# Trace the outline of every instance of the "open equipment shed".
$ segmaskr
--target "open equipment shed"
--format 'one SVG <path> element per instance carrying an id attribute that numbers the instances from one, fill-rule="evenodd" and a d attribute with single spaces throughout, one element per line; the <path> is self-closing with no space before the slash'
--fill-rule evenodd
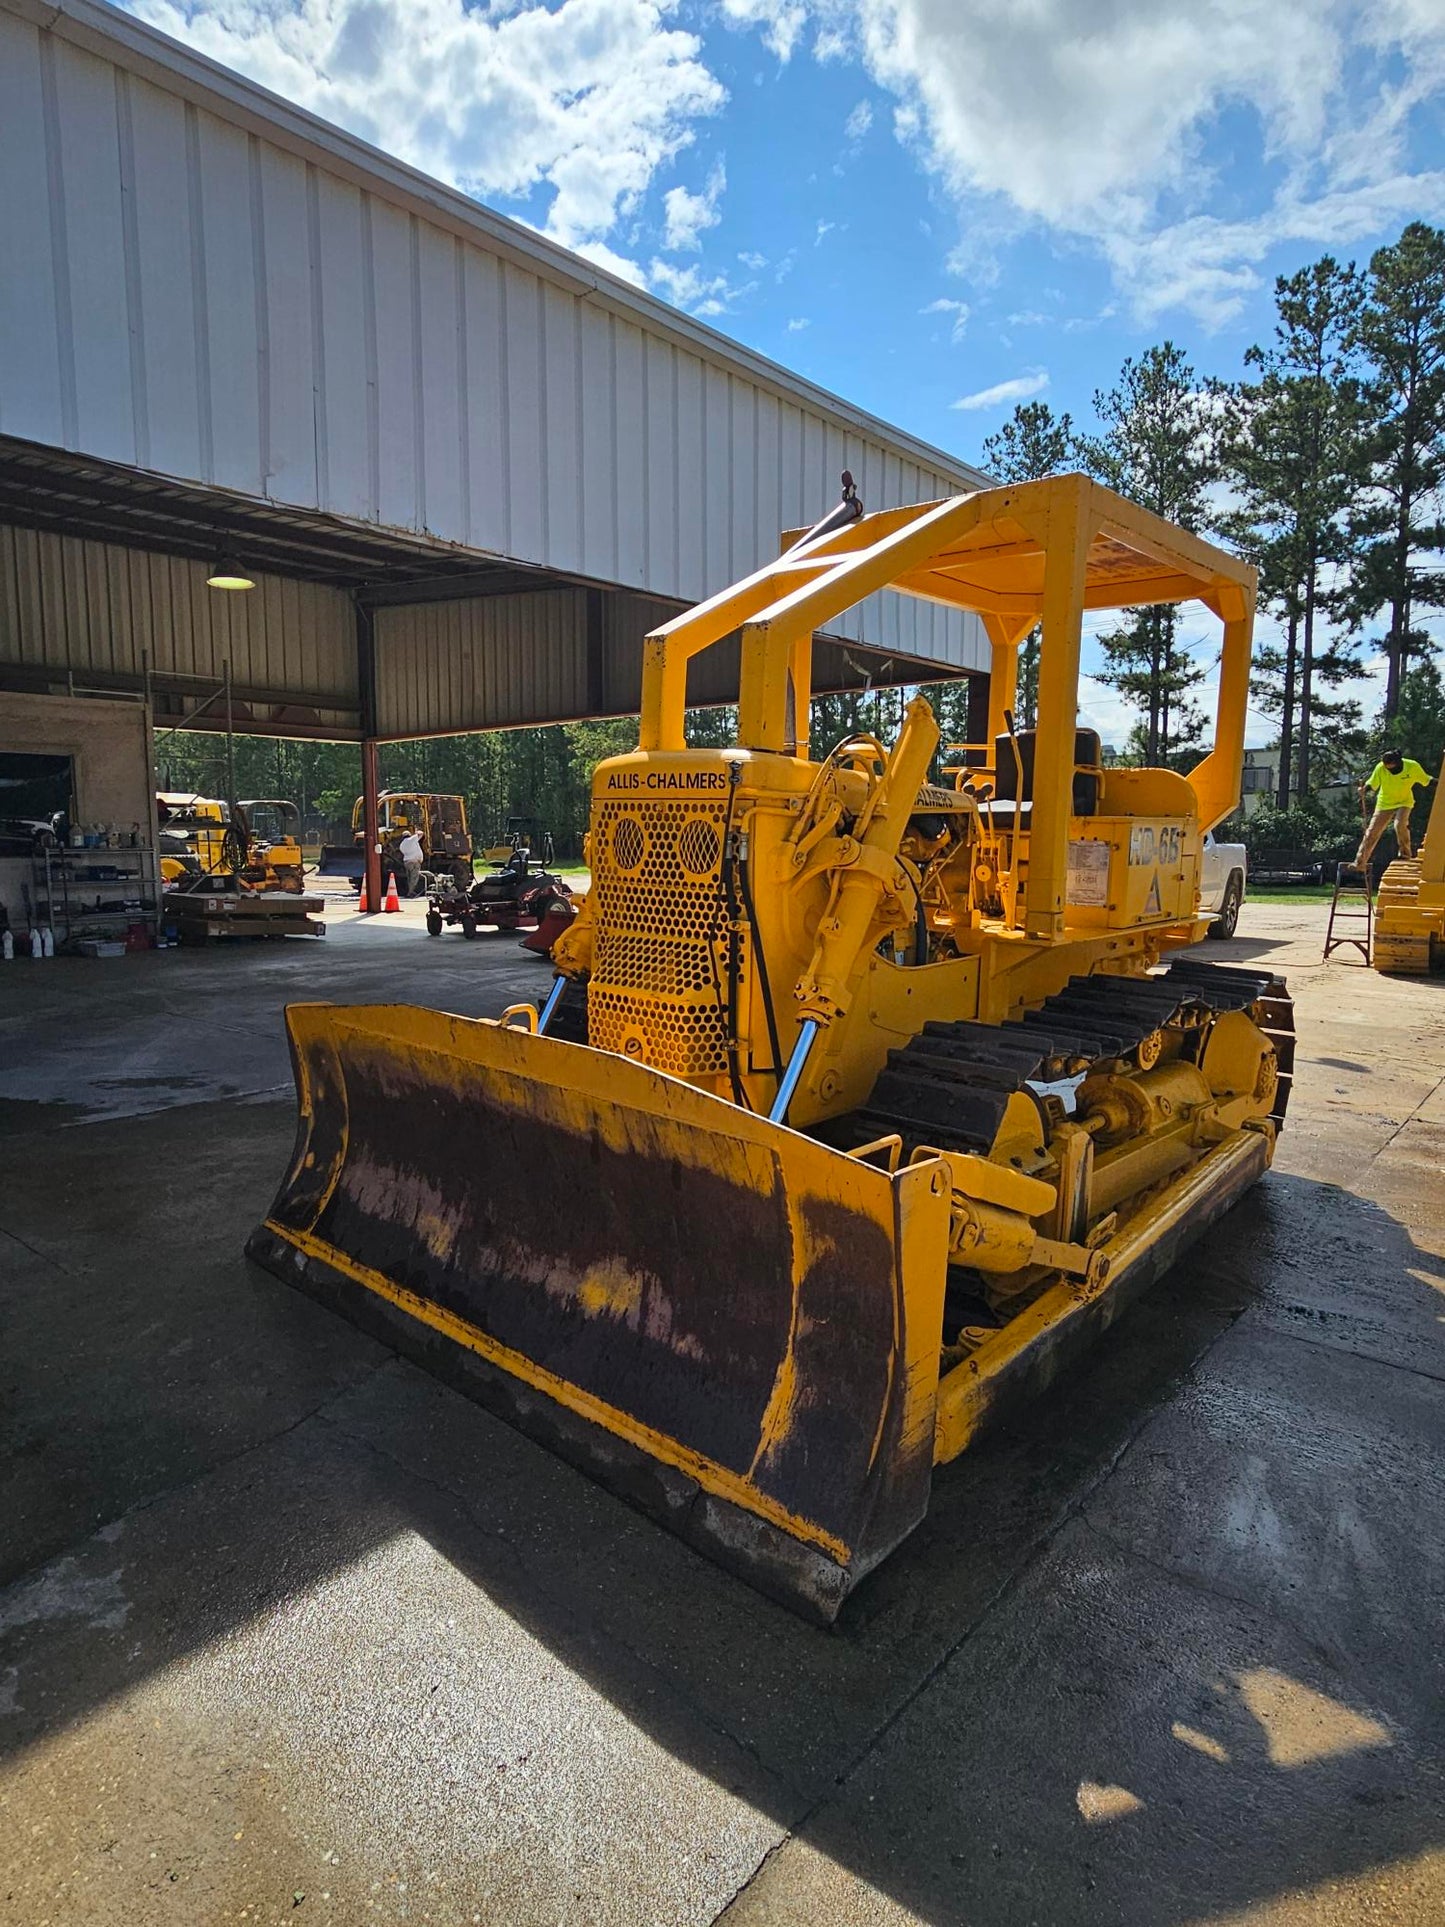
<path id="1" fill-rule="evenodd" d="M 981 476 L 514 223 L 294 107 L 99 0 L 0 0 L 0 706 L 25 724 L 0 730 L 0 754 L 60 749 L 78 740 L 80 692 L 93 733 L 102 697 L 146 703 L 156 724 L 220 725 L 220 689 L 241 731 L 361 741 L 364 789 L 374 790 L 377 741 L 630 713 L 637 705 L 644 633 L 775 555 L 780 532 L 827 513 L 849 468 L 870 510 L 975 488 Z M 955 611 L 885 595 L 818 638 L 816 688 L 981 674 L 989 659 L 978 621 Z M 148 771 L 113 798 L 80 754 L 75 807 L 83 818 L 131 820 Z M 688 693 L 697 703 L 730 699 L 737 667 L 724 653 Z M 235 557 L 255 589 L 225 594 L 206 582 L 218 557 Z"/>

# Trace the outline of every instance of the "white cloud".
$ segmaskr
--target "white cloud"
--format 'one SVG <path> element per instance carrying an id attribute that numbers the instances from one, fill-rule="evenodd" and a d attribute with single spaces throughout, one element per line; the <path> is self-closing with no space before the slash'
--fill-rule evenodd
<path id="1" fill-rule="evenodd" d="M 647 287 L 647 274 L 638 262 L 621 255 L 602 241 L 583 241 L 576 244 L 574 252 L 595 265 L 640 288 Z"/>
<path id="2" fill-rule="evenodd" d="M 1066 226 L 1128 216 L 1164 185 L 1185 189 L 1196 160 L 1195 141 L 1202 124 L 1228 102 L 1245 100 L 1270 114 L 1272 142 L 1319 143 L 1326 131 L 1325 107 L 1342 53 L 1329 15 L 1343 9 L 1327 0 L 1279 0 L 1267 10 L 1252 0 L 1116 0 L 1107 8 L 1078 6 L 1075 0 L 1037 0 L 1025 9 L 1000 9 L 981 0 L 857 0 L 859 30 L 865 58 L 913 113 L 931 162 L 959 192 L 1005 195 L 1019 212 Z M 1290 12 L 1310 17 L 1294 34 L 1285 29 Z"/>
<path id="3" fill-rule="evenodd" d="M 1128 0 L 1036 0 L 1010 10 L 990 0 L 807 0 L 815 23 L 814 54 L 851 54 L 896 98 L 894 128 L 957 202 L 966 235 L 952 265 L 972 278 L 988 272 L 994 247 L 1031 225 L 1099 249 L 1139 319 L 1185 307 L 1213 326 L 1231 318 L 1262 281 L 1268 252 L 1284 242 L 1343 245 L 1382 235 L 1414 215 L 1437 219 L 1445 197 L 1445 173 L 1411 165 L 1412 122 L 1445 87 L 1445 7 L 1437 0 Z M 1213 154 L 1232 171 L 1223 187 L 1210 166 Z"/>
<path id="4" fill-rule="evenodd" d="M 1445 170 L 1349 186 L 1309 197 L 1287 188 L 1264 213 L 1252 220 L 1228 221 L 1200 214 L 1140 234 L 1118 233 L 1103 237 L 1104 250 L 1122 284 L 1131 290 L 1134 311 L 1146 321 L 1171 308 L 1186 307 L 1214 326 L 1230 319 L 1261 280 L 1258 266 L 1274 246 L 1291 241 L 1344 249 L 1402 224 L 1425 205 L 1445 206 Z"/>
<path id="5" fill-rule="evenodd" d="M 834 221 L 819 219 L 816 224 L 815 235 L 815 245 L 820 245 L 826 235 L 834 230 L 837 225 Z"/>
<path id="6" fill-rule="evenodd" d="M 788 334 L 799 333 L 807 329 L 811 324 L 810 319 L 806 317 L 797 317 L 788 319 L 786 326 Z"/>
<path id="7" fill-rule="evenodd" d="M 724 313 L 754 288 L 754 282 L 736 286 L 722 273 L 710 273 L 694 263 L 683 267 L 654 257 L 646 271 L 645 286 L 677 307 L 702 317 L 714 317 Z"/>
<path id="8" fill-rule="evenodd" d="M 1027 374 L 1006 380 L 961 398 L 950 405 L 953 409 L 971 411 L 997 408 L 1018 402 L 1040 393 L 1048 387 L 1049 377 L 1046 370 L 1036 370 Z"/>
<path id="9" fill-rule="evenodd" d="M 737 258 L 742 265 L 752 271 L 757 272 L 767 266 L 767 257 L 755 251 L 744 251 L 739 253 Z"/>
<path id="10" fill-rule="evenodd" d="M 1117 305 L 1111 302 L 1105 304 L 1096 314 L 1085 316 L 1071 316 L 1064 319 L 1060 325 L 1065 333 L 1071 333 L 1090 330 L 1113 318 L 1117 312 Z"/>
<path id="11" fill-rule="evenodd" d="M 665 236 L 664 245 L 671 250 L 695 250 L 701 247 L 701 233 L 716 225 L 720 218 L 719 202 L 726 185 L 725 167 L 720 159 L 714 166 L 702 192 L 696 195 L 681 185 L 669 189 L 664 196 Z"/>
<path id="12" fill-rule="evenodd" d="M 962 341 L 971 310 L 968 303 L 946 297 L 940 297 L 919 310 L 922 315 L 946 315 L 951 317 L 950 340 L 955 344 Z"/>
<path id="13" fill-rule="evenodd" d="M 807 22 L 807 7 L 799 0 L 722 0 L 723 15 L 732 24 L 743 27 L 756 26 L 761 28 L 764 41 L 780 62 L 785 63 L 791 58 Z"/>
<path id="14" fill-rule="evenodd" d="M 845 135 L 850 142 L 861 142 L 870 131 L 873 123 L 873 109 L 868 99 L 862 99 L 857 103 L 848 116 L 845 125 Z"/>
<path id="15" fill-rule="evenodd" d="M 570 247 L 601 241 L 637 205 L 661 168 L 692 140 L 695 121 L 720 109 L 727 94 L 702 60 L 698 37 L 666 24 L 673 0 L 516 0 L 484 10 L 457 0 L 155 0 L 131 0 L 139 16 L 282 95 L 435 176 L 479 197 L 524 197 L 539 189 L 549 194 L 544 231 Z"/>

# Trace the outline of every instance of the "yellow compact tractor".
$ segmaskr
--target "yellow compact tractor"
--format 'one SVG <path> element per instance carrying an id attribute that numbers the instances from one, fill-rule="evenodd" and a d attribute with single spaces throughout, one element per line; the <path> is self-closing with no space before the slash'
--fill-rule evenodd
<path id="1" fill-rule="evenodd" d="M 1160 961 L 1206 934 L 1198 904 L 1202 837 L 1238 800 L 1254 597 L 1250 567 L 1076 475 L 865 515 L 853 497 L 769 565 L 646 639 L 639 750 L 599 764 L 592 789 L 590 898 L 556 947 L 550 996 L 490 1023 L 404 1006 L 295 1005 L 287 1012 L 301 1109 L 296 1154 L 250 1254 L 511 1417 L 757 1585 L 823 1619 L 924 1517 L 933 1466 L 957 1457 L 1013 1400 L 1041 1390 L 1268 1167 L 1291 1083 L 1292 1006 L 1270 969 Z M 859 734 L 814 759 L 808 745 L 811 636 L 883 588 L 979 613 L 992 647 L 992 730 L 940 781 L 934 715 L 915 699 L 891 747 Z M 1097 736 L 1075 724 L 1085 612 L 1193 600 L 1223 623 L 1215 747 L 1194 774 L 1102 767 Z M 689 750 L 683 718 L 691 659 L 742 631 L 737 746 Z M 1037 731 L 1015 731 L 1010 714 L 1018 643 L 1043 621 Z"/>
<path id="2" fill-rule="evenodd" d="M 261 798 L 241 801 L 237 806 L 236 817 L 246 837 L 248 867 L 263 872 L 262 888 L 280 888 L 294 894 L 300 894 L 304 887 L 304 863 L 300 840 L 300 811 L 295 803 L 285 799 Z"/>
<path id="3" fill-rule="evenodd" d="M 1385 974 L 1425 974 L 1445 968 L 1445 764 L 1441 765 L 1423 845 L 1417 859 L 1398 858 L 1387 867 L 1380 882 L 1376 900 L 1371 959 L 1376 969 Z"/>
<path id="4" fill-rule="evenodd" d="M 524 850 L 543 868 L 549 868 L 555 861 L 555 845 L 551 832 L 531 816 L 511 815 L 507 820 L 505 841 L 486 847 L 481 854 L 490 865 L 504 865 L 517 853 Z"/>
<path id="5" fill-rule="evenodd" d="M 303 859 L 298 836 L 300 814 L 295 803 L 280 799 L 258 799 L 237 803 L 233 810 L 225 801 L 184 793 L 157 793 L 162 879 L 166 886 L 179 885 L 190 879 L 231 873 L 252 890 L 283 890 L 296 895 L 304 889 Z"/>

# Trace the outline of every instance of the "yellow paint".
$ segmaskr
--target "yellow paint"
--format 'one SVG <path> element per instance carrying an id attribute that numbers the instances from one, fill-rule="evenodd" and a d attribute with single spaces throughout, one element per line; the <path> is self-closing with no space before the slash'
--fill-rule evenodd
<path id="1" fill-rule="evenodd" d="M 615 1259 L 589 1267 L 572 1294 L 583 1312 L 590 1317 L 605 1315 L 621 1321 L 634 1321 L 641 1305 L 643 1281 L 641 1275 Z"/>
<path id="2" fill-rule="evenodd" d="M 1445 763 L 1436 782 L 1436 786 L 1424 841 L 1416 859 L 1398 859 L 1386 868 L 1377 896 L 1371 960 L 1376 969 L 1384 973 L 1422 975 L 1445 967 Z"/>
<path id="3" fill-rule="evenodd" d="M 1037 1348 L 1041 1350 L 1096 1301 L 1113 1297 L 1135 1266 L 1146 1261 L 1158 1242 L 1208 1212 L 1218 1188 L 1240 1173 L 1258 1175 L 1267 1166 L 1272 1146 L 1268 1135 L 1251 1131 L 1239 1133 L 1194 1163 L 1101 1247 L 1109 1270 L 1094 1282 L 1062 1281 L 1049 1288 L 989 1338 L 987 1342 L 945 1376 L 940 1384 L 936 1423 L 935 1462 L 948 1463 L 967 1447 L 986 1418 L 995 1382 Z"/>
<path id="4" fill-rule="evenodd" d="M 793 1296 L 792 1317 L 787 1341 L 761 1425 L 758 1445 L 749 1469 L 749 1477 L 756 1477 L 768 1458 L 788 1436 L 797 1390 L 796 1348 L 798 1308 L 798 1292 L 795 1280 Z"/>

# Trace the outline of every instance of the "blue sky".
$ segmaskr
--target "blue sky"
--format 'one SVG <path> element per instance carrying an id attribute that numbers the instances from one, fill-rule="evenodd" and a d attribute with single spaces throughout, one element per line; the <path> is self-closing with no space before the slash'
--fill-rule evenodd
<path id="1" fill-rule="evenodd" d="M 1087 426 L 1094 389 L 1111 384 L 1124 357 L 1170 335 L 1204 374 L 1236 375 L 1248 344 L 1269 334 L 1273 278 L 1327 251 L 1361 259 L 1411 218 L 1445 219 L 1445 4 L 1425 0 L 1033 0 L 1004 9 L 991 0 L 502 0 L 486 7 L 436 0 L 132 0 L 136 13 L 292 99 L 564 242 L 890 421 L 971 461 L 1018 398 L 1037 393 Z M 1126 722 L 1111 696 L 1094 688 L 1085 707 L 1111 736 Z"/>

